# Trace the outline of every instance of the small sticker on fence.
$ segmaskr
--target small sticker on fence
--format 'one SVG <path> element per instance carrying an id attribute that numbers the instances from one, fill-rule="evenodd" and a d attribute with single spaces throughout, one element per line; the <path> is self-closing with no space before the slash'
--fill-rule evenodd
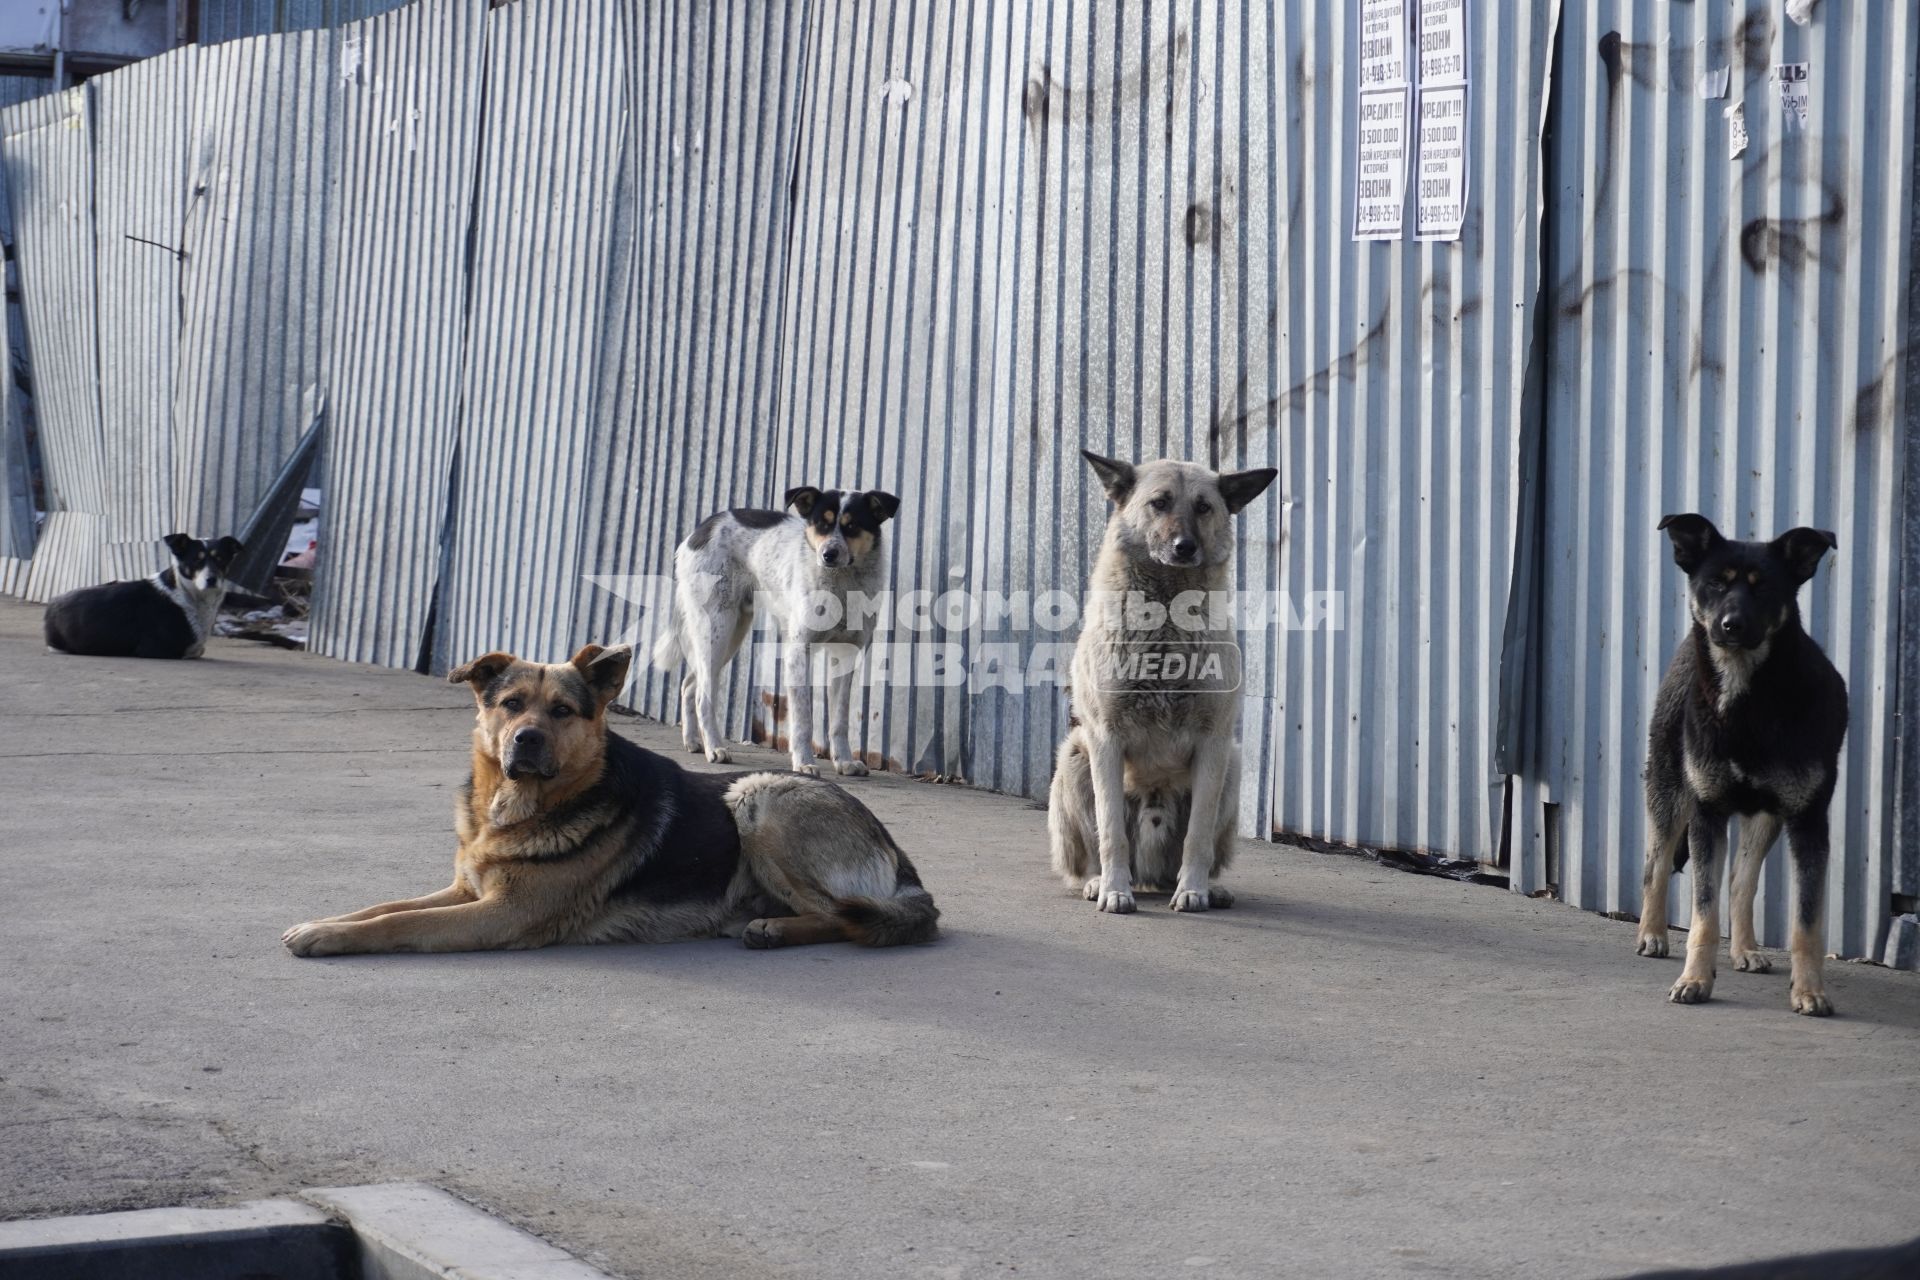
<path id="1" fill-rule="evenodd" d="M 1728 142 L 1730 159 L 1738 159 L 1748 147 L 1750 140 L 1744 110 L 1744 101 L 1736 102 L 1725 108 L 1723 113 L 1729 124 Z"/>
<path id="2" fill-rule="evenodd" d="M 1417 39 L 1419 80 L 1422 87 L 1464 84 L 1468 82 L 1466 0 L 1420 0 Z"/>
<path id="3" fill-rule="evenodd" d="M 1786 132 L 1801 132 L 1809 128 L 1811 89 L 1809 63 L 1778 64 L 1774 69 L 1774 78 L 1778 83 L 1784 128 Z"/>
<path id="4" fill-rule="evenodd" d="M 1359 95 L 1359 125 L 1357 133 L 1356 197 L 1353 239 L 1358 240 L 1391 240 L 1400 238 L 1403 219 L 1407 157 L 1407 94 L 1403 88 Z"/>
<path id="5" fill-rule="evenodd" d="M 1406 85 L 1408 79 L 1407 60 L 1407 0 L 1362 0 L 1360 15 L 1360 90 L 1365 92 Z"/>
<path id="6" fill-rule="evenodd" d="M 1416 177 L 1416 240 L 1458 240 L 1464 225 L 1468 188 L 1466 85 L 1421 91 L 1419 103 L 1418 158 Z"/>

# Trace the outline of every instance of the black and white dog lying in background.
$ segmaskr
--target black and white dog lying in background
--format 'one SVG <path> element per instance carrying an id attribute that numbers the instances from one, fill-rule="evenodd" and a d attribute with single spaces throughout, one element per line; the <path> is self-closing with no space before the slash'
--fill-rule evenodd
<path id="1" fill-rule="evenodd" d="M 861 492 L 799 487 L 785 493 L 786 512 L 737 508 L 704 519 L 676 549 L 673 619 L 653 650 L 654 665 L 666 671 L 686 660 L 682 686 L 682 730 L 686 748 L 718 763 L 730 760 L 713 708 L 720 673 L 738 650 L 751 627 L 756 606 L 780 619 L 789 716 L 789 752 L 793 772 L 818 776 L 812 744 L 810 646 L 829 645 L 840 648 L 828 670 L 830 748 L 835 772 L 856 777 L 869 771 L 850 749 L 848 723 L 854 660 L 871 640 L 872 614 L 846 606 L 853 592 L 872 600 L 884 590 L 888 577 L 880 527 L 897 513 L 900 499 L 879 490 Z"/>
<path id="2" fill-rule="evenodd" d="M 54 599 L 44 616 L 44 636 L 51 649 L 81 655 L 179 659 L 201 656 L 228 585 L 223 575 L 244 546 L 231 536 L 205 542 L 177 532 L 164 539 L 176 563 L 150 579 L 117 582 L 75 590 Z"/>
<path id="3" fill-rule="evenodd" d="M 1790 1005 L 1796 1013 L 1819 1016 L 1833 1012 L 1823 984 L 1825 890 L 1829 852 L 1828 809 L 1848 719 L 1847 691 L 1842 677 L 1801 625 L 1795 595 L 1837 540 L 1831 532 L 1795 527 L 1770 542 L 1729 541 L 1701 514 L 1663 517 L 1676 563 L 1687 574 L 1691 627 L 1666 672 L 1653 713 L 1645 779 L 1649 830 L 1637 951 L 1646 956 L 1666 956 L 1668 882 L 1673 871 L 1693 862 L 1693 910 L 1685 966 L 1669 997 L 1678 1004 L 1701 1003 L 1712 996 L 1719 931 L 1718 894 L 1730 815 L 1743 815 L 1741 842 L 1732 873 L 1731 958 L 1739 971 L 1766 972 L 1771 966 L 1754 939 L 1752 912 L 1763 860 L 1784 825 L 1793 866 Z"/>

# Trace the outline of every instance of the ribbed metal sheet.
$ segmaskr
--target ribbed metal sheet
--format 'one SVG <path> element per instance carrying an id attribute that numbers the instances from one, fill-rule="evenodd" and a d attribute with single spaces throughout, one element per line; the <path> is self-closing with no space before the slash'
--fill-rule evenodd
<path id="1" fill-rule="evenodd" d="M 587 488 L 600 352 L 611 302 L 625 303 L 608 289 L 616 188 L 627 123 L 626 53 L 617 40 L 614 0 L 528 0 L 493 11 L 488 20 L 488 88 L 482 129 L 460 439 L 460 481 L 436 652 L 442 667 L 498 647 L 542 661 L 561 660 L 570 650 L 584 559 L 579 497 Z"/>
<path id="2" fill-rule="evenodd" d="M 245 522 L 302 435 L 321 396 L 330 263 L 330 112 L 336 33 L 322 31 L 236 41 L 194 51 L 199 64 L 191 85 L 191 184 L 180 241 L 186 255 L 181 282 L 184 315 L 175 396 L 175 450 L 183 460 L 173 517 L 201 537 L 233 533 Z"/>
<path id="3" fill-rule="evenodd" d="M 22 405 L 17 401 L 11 352 L 11 307 L 0 297 L 0 592 L 16 593 L 25 581 L 25 564 L 31 556 L 36 530 L 36 514 L 32 492 L 31 471 Z M 5 192 L 0 190 L 0 202 L 4 202 Z"/>
<path id="4" fill-rule="evenodd" d="M 406 5 L 410 0 L 198 0 L 198 40 L 203 46 L 248 36 L 302 31 L 339 26 L 358 20 L 384 14 Z"/>
<path id="5" fill-rule="evenodd" d="M 984 291 L 1010 275 L 1010 244 L 983 250 L 982 202 L 1003 199 L 1019 173 L 996 146 L 996 165 L 986 168 L 987 145 L 1019 98 L 1009 77 L 1011 10 L 988 5 L 915 2 L 879 9 L 824 4 L 813 13 L 806 106 L 801 125 L 781 367 L 780 418 L 766 490 L 771 497 L 798 483 L 888 491 L 902 499 L 899 517 L 887 527 L 895 599 L 917 590 L 979 589 L 992 584 L 971 576 L 972 510 L 980 455 L 973 446 L 1015 429 L 980 393 L 995 369 L 976 318 Z M 904 668 L 888 684 L 856 683 L 852 707 L 853 749 L 917 774 L 973 776 L 968 747 L 972 714 L 966 689 L 912 679 Z M 972 639 L 964 629 L 903 630 L 896 608 L 893 627 L 879 642 L 954 646 L 964 659 Z M 825 699 L 816 692 L 815 739 L 827 738 Z"/>
<path id="6" fill-rule="evenodd" d="M 191 195 L 189 112 L 200 51 L 188 47 L 94 78 L 87 86 L 95 108 L 94 222 L 99 306 L 98 348 L 107 563 L 103 570 L 115 578 L 145 577 L 168 563 L 159 539 L 183 526 L 175 518 L 176 463 L 182 463 L 173 422 L 176 376 L 181 360 L 184 219 Z"/>
<path id="7" fill-rule="evenodd" d="M 448 473 L 457 434 L 467 289 L 467 253 L 484 76 L 487 0 L 426 0 L 352 26 L 337 32 L 333 214 L 339 227 L 330 275 L 320 546 L 309 645 L 314 651 L 351 660 L 410 668 L 419 658 L 439 569 L 447 505 Z"/>
<path id="8" fill-rule="evenodd" d="M 27 421 L 31 411 L 24 389 L 14 385 L 12 374 L 13 359 L 25 360 L 24 327 L 17 303 L 0 299 L 0 329 L 0 358 L 10 357 L 0 375 L 0 593 L 19 594 L 24 590 L 35 534 L 36 514 L 30 490 L 27 433 Z M 0 109 L 46 95 L 53 88 L 50 76 L 0 73 Z M 6 189 L 4 166 L 0 166 L 0 244 L 12 247 L 14 240 L 12 212 Z M 15 278 L 12 267 L 7 272 L 9 286 Z"/>
<path id="9" fill-rule="evenodd" d="M 1819 5 L 1810 26 L 1793 26 L 1774 3 L 1641 3 L 1570 5 L 1561 50 L 1549 307 L 1551 357 L 1546 442 L 1544 606 L 1537 779 L 1523 810 L 1526 883 L 1547 881 L 1545 826 L 1557 821 L 1558 885 L 1566 900 L 1597 910 L 1637 910 L 1644 835 L 1641 783 L 1648 716 L 1663 668 L 1686 627 L 1683 580 L 1656 525 L 1662 513 L 1701 510 L 1731 537 L 1766 538 L 1801 523 L 1837 531 L 1839 547 L 1800 596 L 1808 627 L 1849 681 L 1852 720 L 1834 809 L 1827 944 L 1844 955 L 1878 955 L 1893 887 L 1896 658 L 1900 650 L 1903 436 L 1913 429 L 1907 391 L 1914 123 L 1911 95 L 1920 19 L 1913 5 Z M 1786 132 L 1771 66 L 1809 64 L 1810 129 Z M 1768 865 L 1759 901 L 1763 942 L 1785 943 L 1788 871 L 1783 853 Z M 1724 107 L 1742 100 L 1752 144 L 1730 160 Z M 1730 68 L 1730 97 L 1701 98 L 1702 72 Z M 1683 921 L 1689 893 L 1675 890 L 1675 922 Z"/>
<path id="10" fill-rule="evenodd" d="M 102 564 L 99 513 L 106 509 L 94 340 L 97 322 L 92 197 L 93 181 L 92 126 L 89 96 L 81 87 L 0 110 L 0 159 L 12 212 L 27 349 L 33 372 L 49 519 L 38 543 L 23 593 L 41 602 L 65 590 L 99 580 Z"/>
<path id="11" fill-rule="evenodd" d="M 616 584 L 671 574 L 673 549 L 702 517 L 731 505 L 775 506 L 787 483 L 777 453 L 783 289 L 788 276 L 790 190 L 806 69 L 811 5 L 722 4 L 623 5 L 620 32 L 628 65 L 651 70 L 625 79 L 629 135 L 612 229 L 607 340 L 602 349 L 600 431 L 591 444 L 584 567 Z M 579 595 L 577 640 L 652 640 L 665 615 L 642 589 L 593 586 Z M 753 683 L 751 650 L 735 663 L 719 710 L 730 736 L 770 732 L 761 695 L 775 695 Z M 678 715 L 678 677 L 642 669 L 629 696 L 634 705 L 670 720 Z"/>
<path id="12" fill-rule="evenodd" d="M 1490 765 L 1496 665 L 1511 551 L 1523 350 L 1535 277 L 1538 106 L 1549 27 L 1520 6 L 1476 23 L 1476 218 L 1459 246 L 1352 244 L 1353 24 L 1320 22 L 1311 6 L 1150 6 L 982 3 L 826 9 L 817 16 L 798 175 L 776 484 L 813 478 L 894 487 L 907 502 L 895 535 L 896 587 L 1079 595 L 1106 512 L 1078 449 L 1281 468 L 1281 482 L 1242 518 L 1240 584 L 1284 591 L 1303 609 L 1309 592 L 1345 593 L 1346 630 L 1248 635 L 1246 819 L 1254 828 L 1492 855 L 1498 837 L 1497 782 Z M 894 690 L 865 708 L 869 742 L 900 763 L 1030 795 L 1044 790 L 1067 712 L 1056 688 L 1025 691 Z M 974 630 L 961 644 L 1070 642 L 1072 634 Z"/>

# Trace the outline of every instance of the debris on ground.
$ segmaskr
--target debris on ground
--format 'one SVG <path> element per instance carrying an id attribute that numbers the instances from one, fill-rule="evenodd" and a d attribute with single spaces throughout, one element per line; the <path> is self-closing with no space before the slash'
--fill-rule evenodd
<path id="1" fill-rule="evenodd" d="M 256 641 L 287 649 L 305 650 L 307 641 L 312 577 L 317 555 L 317 534 L 321 492 L 317 489 L 305 489 L 285 549 L 263 596 L 231 589 L 226 596 L 213 632 L 223 637 Z"/>
<path id="2" fill-rule="evenodd" d="M 1365 848 L 1360 850 L 1380 865 L 1417 874 L 1448 878 L 1464 882 L 1505 888 L 1508 884 L 1507 876 L 1486 872 L 1478 860 L 1450 858 L 1418 851 L 1389 848 Z"/>

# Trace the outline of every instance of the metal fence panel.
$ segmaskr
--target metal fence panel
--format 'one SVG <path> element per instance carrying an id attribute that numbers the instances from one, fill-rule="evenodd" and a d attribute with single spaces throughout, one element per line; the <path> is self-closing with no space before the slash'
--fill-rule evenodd
<path id="1" fill-rule="evenodd" d="M 63 591 L 99 580 L 102 564 L 100 514 L 105 508 L 97 369 L 92 124 L 89 94 L 81 87 L 0 110 L 0 159 L 12 212 L 28 352 L 34 373 L 35 401 L 49 517 L 37 545 L 23 592 L 29 599 L 44 601 Z"/>
<path id="2" fill-rule="evenodd" d="M 25 368 L 24 325 L 16 302 L 11 299 L 16 281 L 14 267 L 6 268 L 7 297 L 0 299 L 0 329 L 0 359 L 5 359 L 6 368 L 0 371 L 0 486 L 5 486 L 0 504 L 0 592 L 19 594 L 24 590 L 36 532 L 36 512 L 31 487 L 28 434 L 31 398 L 14 382 L 13 369 L 16 362 Z M 0 109 L 46 95 L 53 87 L 49 76 L 27 74 L 0 74 Z M 0 245 L 5 245 L 11 262 L 14 237 L 11 203 L 7 196 L 4 165 L 0 165 Z"/>
<path id="3" fill-rule="evenodd" d="M 1322 31 L 1299 6 L 1270 19 L 1260 9 L 979 3 L 818 9 L 810 38 L 807 99 L 797 140 L 780 411 L 767 469 L 740 466 L 736 439 L 692 435 L 662 453 L 689 458 L 662 488 L 681 512 L 647 526 L 660 558 L 699 516 L 736 501 L 765 501 L 802 480 L 893 487 L 908 503 L 893 533 L 896 587 L 1078 593 L 1105 514 L 1077 447 L 1282 467 L 1276 494 L 1248 514 L 1241 552 L 1242 585 L 1347 593 L 1348 631 L 1257 636 L 1247 710 L 1249 823 L 1326 836 L 1493 854 L 1500 814 L 1491 757 L 1495 667 L 1509 584 L 1521 385 L 1537 244 L 1538 112 L 1549 27 L 1525 10 L 1503 10 L 1478 28 L 1475 127 L 1483 212 L 1460 246 L 1351 245 L 1351 30 Z M 959 692 L 925 687 L 870 696 L 861 711 L 867 747 L 896 763 L 1034 795 L 1044 788 L 1066 711 L 1055 690 Z M 744 687 L 737 669 L 727 715 L 733 731 L 778 738 L 779 691 Z M 666 203 L 639 252 L 697 264 L 710 245 Z M 675 358 L 673 370 L 638 391 L 670 423 L 702 402 Z M 1031 645 L 1072 637 L 974 630 L 926 639 Z M 682 294 L 670 286 L 645 295 L 656 316 L 677 315 Z M 660 336 L 705 359 L 705 331 Z M 641 703 L 671 717 L 671 691 L 659 684 Z M 725 182 L 722 167 L 703 165 L 701 183 Z"/>
<path id="4" fill-rule="evenodd" d="M 308 425 L 321 395 L 330 245 L 330 94 L 335 78 L 334 31 L 242 40 L 198 50 L 199 72 L 192 85 L 192 189 L 182 235 L 184 319 L 175 403 L 176 449 L 187 461 L 176 493 L 174 518 L 200 537 L 237 532 L 271 484 Z"/>
<path id="5" fill-rule="evenodd" d="M 457 437 L 461 362 L 466 330 L 467 257 L 485 70 L 487 0 L 425 0 L 340 30 L 333 95 L 335 245 L 329 298 L 320 546 L 309 643 L 313 651 L 351 660 L 410 668 L 420 656 L 441 559 L 450 466 Z"/>
<path id="6" fill-rule="evenodd" d="M 1547 426 L 1546 646 L 1536 798 L 1558 804 L 1559 867 L 1546 868 L 1543 838 L 1528 841 L 1529 877 L 1556 876 L 1565 899 L 1594 910 L 1637 911 L 1644 831 L 1640 786 L 1648 714 L 1665 664 L 1687 626 L 1683 580 L 1656 525 L 1663 512 L 1703 511 L 1730 537 L 1766 538 L 1799 523 L 1837 531 L 1840 546 L 1800 595 L 1807 626 L 1848 680 L 1853 714 L 1834 807 L 1827 942 L 1844 955 L 1878 954 L 1892 890 L 1895 661 L 1899 648 L 1906 352 L 1914 116 L 1906 101 L 1920 27 L 1913 5 L 1821 5 L 1811 26 L 1788 24 L 1778 5 L 1728 2 L 1682 6 L 1641 1 L 1570 6 L 1560 65 L 1549 312 L 1552 357 Z M 1771 67 L 1800 62 L 1811 69 L 1809 127 L 1790 131 Z M 1773 859 L 1762 880 L 1761 940 L 1779 946 L 1787 932 L 1785 858 Z M 1742 103 L 1751 145 L 1731 159 L 1727 107 Z M 1727 98 L 1703 97 L 1706 76 L 1727 69 Z M 1675 922 L 1682 922 L 1689 894 L 1674 892 Z"/>
<path id="7" fill-rule="evenodd" d="M 437 647 L 440 668 L 498 647 L 541 661 L 560 661 L 571 651 L 586 536 L 582 525 L 598 368 L 609 299 L 609 249 L 616 217 L 616 182 L 626 127 L 626 50 L 607 36 L 616 27 L 613 0 L 530 0 L 493 11 L 488 20 L 488 85 L 479 169 L 460 439 L 460 479 Z"/>
<path id="8" fill-rule="evenodd" d="M 609 296 L 610 330 L 605 352 L 612 367 L 600 384 L 607 404 L 594 450 L 588 567 L 605 578 L 581 596 L 579 640 L 627 637 L 648 645 L 664 621 L 664 600 L 649 601 L 628 581 L 670 575 L 674 548 L 701 518 L 727 506 L 777 506 L 781 482 L 777 438 L 783 288 L 788 277 L 789 188 L 808 50 L 811 7 L 736 3 L 623 6 L 622 36 L 632 66 L 652 69 L 627 80 L 630 128 Z M 736 664 L 718 710 L 730 734 L 743 738 L 770 731 L 748 650 Z M 635 706 L 671 720 L 678 712 L 678 678 L 642 667 L 628 696 Z"/>
<path id="9" fill-rule="evenodd" d="M 119 578 L 145 577 L 168 563 L 159 539 L 180 527 L 175 517 L 177 444 L 173 421 L 175 379 L 181 356 L 184 269 L 183 224 L 191 196 L 189 104 L 193 97 L 198 51 L 187 47 L 98 77 L 88 83 L 95 110 L 95 170 L 94 209 L 99 311 L 99 380 L 108 575 Z"/>

